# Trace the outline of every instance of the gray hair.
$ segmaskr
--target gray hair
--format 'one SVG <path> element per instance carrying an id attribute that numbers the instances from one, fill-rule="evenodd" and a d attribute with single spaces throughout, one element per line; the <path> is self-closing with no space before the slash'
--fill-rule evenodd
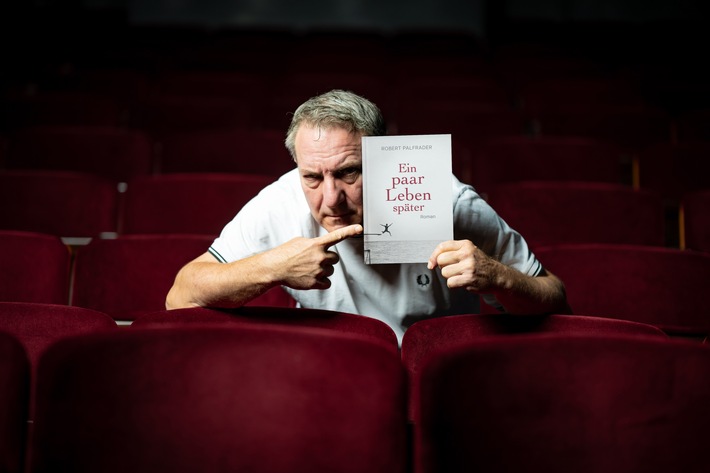
<path id="1" fill-rule="evenodd" d="M 385 122 L 380 110 L 375 104 L 364 98 L 351 92 L 342 90 L 333 90 L 311 98 L 298 107 L 294 113 L 286 135 L 285 145 L 294 160 L 296 160 L 295 145 L 295 138 L 300 125 L 304 123 L 315 127 L 334 128 L 343 128 L 350 132 L 357 132 L 365 136 L 377 136 L 386 134 Z"/>

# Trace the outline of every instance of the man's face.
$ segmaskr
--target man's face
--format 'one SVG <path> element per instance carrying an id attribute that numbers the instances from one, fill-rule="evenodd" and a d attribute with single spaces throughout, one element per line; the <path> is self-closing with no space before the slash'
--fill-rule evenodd
<path id="1" fill-rule="evenodd" d="M 295 151 L 302 187 L 314 219 L 329 232 L 353 224 L 362 224 L 362 188 L 361 135 L 357 133 L 350 133 L 340 128 L 318 128 L 303 124 L 298 129 L 295 140 Z"/>

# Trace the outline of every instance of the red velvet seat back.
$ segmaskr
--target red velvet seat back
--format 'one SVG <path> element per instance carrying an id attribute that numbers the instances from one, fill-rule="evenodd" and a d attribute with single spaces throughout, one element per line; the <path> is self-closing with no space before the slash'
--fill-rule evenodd
<path id="1" fill-rule="evenodd" d="M 710 188 L 710 143 L 703 141 L 692 141 L 674 144 L 668 143 L 658 143 L 643 149 L 639 155 L 639 184 L 642 189 L 650 189 L 660 193 L 671 205 L 678 205 L 684 193 L 706 189 Z"/>
<path id="2" fill-rule="evenodd" d="M 57 236 L 37 233 L 14 231 L 0 231 L 0 301 L 36 302 L 60 304 L 67 304 L 69 297 L 70 253 L 68 248 Z"/>
<path id="3" fill-rule="evenodd" d="M 710 252 L 710 185 L 707 190 L 686 193 L 682 199 L 685 246 L 687 249 Z"/>
<path id="4" fill-rule="evenodd" d="M 186 173 L 138 177 L 129 183 L 125 195 L 125 206 L 122 220 L 121 233 L 182 233 L 201 234 L 217 236 L 225 225 L 233 218 L 244 205 L 262 189 L 275 180 L 272 176 L 244 174 L 216 174 Z"/>
<path id="5" fill-rule="evenodd" d="M 583 105 L 571 103 L 560 103 L 537 110 L 527 112 L 536 125 L 538 133 L 543 136 L 552 135 L 583 136 L 616 144 L 633 153 L 654 143 L 671 140 L 671 120 L 666 111 L 648 104 L 594 103 Z"/>
<path id="6" fill-rule="evenodd" d="M 547 269 L 561 278 L 565 285 L 569 302 L 575 313 L 596 316 L 630 320 L 654 325 L 672 333 L 707 334 L 710 330 L 710 301 L 707 297 L 707 283 L 710 279 L 710 254 L 666 248 L 619 245 L 561 245 L 537 249 L 536 255 Z"/>
<path id="7" fill-rule="evenodd" d="M 185 172 L 224 172 L 269 175 L 276 178 L 296 167 L 284 144 L 285 132 L 273 130 L 231 129 L 233 130 L 206 130 L 187 133 L 176 133 L 164 135 L 161 140 L 160 167 L 162 173 Z"/>
<path id="8" fill-rule="evenodd" d="M 24 456 L 26 437 L 30 374 L 29 365 L 26 354 L 19 341 L 13 336 L 0 330 L 0 471 L 11 473 L 20 473 L 24 471 Z"/>
<path id="9" fill-rule="evenodd" d="M 489 203 L 508 224 L 521 233 L 532 247 L 564 243 L 617 243 L 662 246 L 664 242 L 664 231 L 663 208 L 660 196 L 656 193 L 636 191 L 630 187 L 605 183 L 536 181 L 511 183 L 497 186 L 489 194 Z"/>
<path id="10" fill-rule="evenodd" d="M 36 431 L 33 446 L 33 471 L 66 470 L 77 472 L 233 471 L 276 472 L 403 472 L 406 459 L 406 426 L 404 404 L 404 375 L 397 350 L 374 340 L 317 329 L 237 326 L 230 328 L 124 330 L 115 334 L 89 335 L 58 343 L 42 358 L 39 374 L 39 392 Z"/>
<path id="11" fill-rule="evenodd" d="M 619 335 L 658 336 L 667 338 L 666 334 L 654 326 L 634 322 L 578 315 L 572 316 L 555 314 L 542 316 L 519 316 L 504 314 L 469 314 L 428 319 L 415 323 L 406 331 L 402 341 L 401 356 L 409 377 L 409 417 L 416 423 L 418 415 L 421 369 L 436 352 L 460 345 L 473 345 L 486 337 L 495 336 L 541 334 L 614 336 Z"/>
<path id="12" fill-rule="evenodd" d="M 132 320 L 142 314 L 164 310 L 166 297 L 179 270 L 186 264 L 206 252 L 213 240 L 211 236 L 179 234 L 150 235 L 126 235 L 113 239 L 92 241 L 87 245 L 77 249 L 75 260 L 72 305 L 93 309 L 106 313 L 118 320 Z M 280 288 L 273 288 L 249 304 L 294 307 L 294 300 Z"/>
<path id="13" fill-rule="evenodd" d="M 9 302 L 0 302 L 0 331 L 8 332 L 15 336 L 22 344 L 34 369 L 42 353 L 55 342 L 69 336 L 98 331 L 112 330 L 117 328 L 116 322 L 106 314 L 98 311 L 77 307 L 64 305 L 37 303 Z"/>
<path id="14" fill-rule="evenodd" d="M 0 228 L 38 232 L 67 237 L 93 237 L 105 232 L 116 232 L 116 214 L 118 194 L 116 183 L 90 174 L 59 171 L 1 171 L 0 179 Z"/>
<path id="15" fill-rule="evenodd" d="M 539 336 L 494 338 L 444 352 L 429 360 L 422 375 L 420 448 L 417 453 L 417 472 L 521 471 L 618 473 L 683 471 L 698 472 L 707 470 L 707 442 L 704 433 L 710 420 L 710 346 L 658 338 Z"/>
<path id="16" fill-rule="evenodd" d="M 262 305 L 250 305 L 231 310 L 223 309 L 191 308 L 168 310 L 145 314 L 136 318 L 131 327 L 142 327 L 181 326 L 185 324 L 192 326 L 217 323 L 238 324 L 269 324 L 325 328 L 343 332 L 370 336 L 396 347 L 398 343 L 394 331 L 382 321 L 366 316 L 326 310 L 287 307 L 283 307 L 290 301 L 294 301 L 284 291 L 280 292 L 287 298 L 282 301 L 274 301 L 268 307 L 263 303 L 263 299 L 253 300 L 252 304 L 262 303 Z"/>
<path id="17" fill-rule="evenodd" d="M 532 137 L 515 135 L 491 139 L 475 151 L 475 170 L 473 183 L 477 191 L 488 191 L 496 185 L 504 183 L 535 180 L 544 181 L 567 181 L 604 182 L 616 184 L 631 183 L 631 174 L 629 165 L 624 166 L 625 157 L 621 148 L 613 144 L 579 136 L 544 136 Z"/>
<path id="18" fill-rule="evenodd" d="M 150 174 L 153 170 L 153 145 L 147 134 L 140 131 L 114 127 L 80 126 L 46 126 L 27 128 L 16 131 L 10 138 L 9 166 L 18 169 L 50 169 L 91 173 L 116 182 L 126 181 L 135 176 Z"/>
<path id="19" fill-rule="evenodd" d="M 78 249 L 75 259 L 72 305 L 88 308 L 107 313 L 116 319 L 133 319 L 138 312 L 162 310 L 165 308 L 165 299 L 180 268 L 193 259 L 206 252 L 213 239 L 207 236 L 193 235 L 132 235 L 106 240 L 93 240 L 87 245 Z"/>

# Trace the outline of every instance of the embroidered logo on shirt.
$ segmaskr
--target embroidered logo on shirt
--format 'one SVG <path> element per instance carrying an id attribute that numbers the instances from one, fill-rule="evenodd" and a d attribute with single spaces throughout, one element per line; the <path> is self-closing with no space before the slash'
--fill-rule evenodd
<path id="1" fill-rule="evenodd" d="M 428 288 L 431 282 L 431 278 L 426 274 L 419 274 L 416 279 L 418 287 L 422 290 L 424 290 Z"/>

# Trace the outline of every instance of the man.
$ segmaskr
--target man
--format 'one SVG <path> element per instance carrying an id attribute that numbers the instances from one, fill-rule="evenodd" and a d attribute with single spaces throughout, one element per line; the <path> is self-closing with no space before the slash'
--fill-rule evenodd
<path id="1" fill-rule="evenodd" d="M 287 134 L 286 145 L 298 167 L 287 173 L 248 203 L 225 228 L 206 253 L 189 263 L 179 272 L 166 300 L 167 308 L 199 306 L 214 307 L 238 307 L 275 286 L 283 286 L 302 306 L 362 314 L 380 319 L 392 327 L 400 340 L 407 327 L 418 320 L 439 315 L 477 312 L 479 294 L 490 304 L 511 314 L 567 313 L 569 309 L 562 282 L 542 267 L 519 234 L 510 228 L 472 189 L 452 176 L 455 240 L 443 242 L 434 250 L 427 264 L 365 265 L 363 257 L 363 228 L 361 136 L 385 134 L 385 124 L 379 109 L 369 101 L 350 92 L 335 90 L 308 100 L 296 110 Z"/>

